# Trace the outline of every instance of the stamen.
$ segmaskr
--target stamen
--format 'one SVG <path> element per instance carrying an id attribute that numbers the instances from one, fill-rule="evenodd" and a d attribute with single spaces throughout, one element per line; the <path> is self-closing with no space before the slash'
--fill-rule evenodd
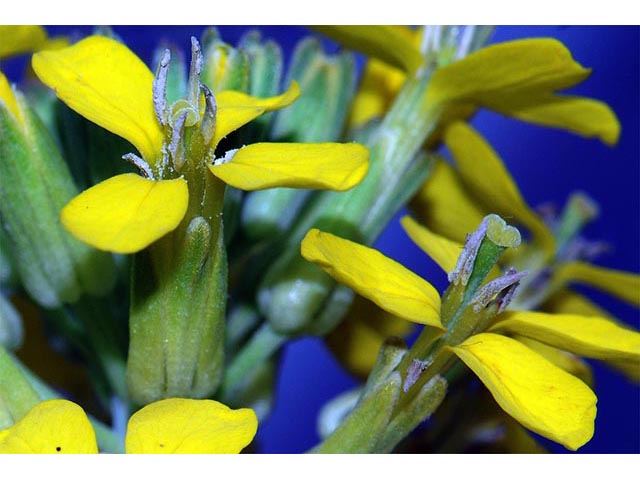
<path id="1" fill-rule="evenodd" d="M 191 49 L 192 55 L 190 67 L 190 73 L 188 83 L 188 89 L 187 100 L 194 108 L 198 108 L 199 104 L 200 84 L 200 78 L 203 62 L 203 57 L 200 45 L 197 39 L 192 36 L 191 39 L 192 48 Z"/>
<path id="2" fill-rule="evenodd" d="M 209 145 L 215 133 L 217 107 L 214 95 L 206 85 L 200 83 L 200 87 L 205 97 L 205 109 L 201 124 L 201 133 L 202 133 L 205 145 Z"/>
<path id="3" fill-rule="evenodd" d="M 171 56 L 169 49 L 165 49 L 158 66 L 153 82 L 153 87 L 152 85 L 154 110 L 159 123 L 163 126 L 168 125 L 168 104 L 166 94 L 166 89 L 168 72 Z"/>
<path id="4" fill-rule="evenodd" d="M 136 155 L 132 153 L 128 153 L 124 155 L 123 154 L 122 158 L 127 161 L 131 163 L 138 168 L 141 173 L 146 177 L 152 180 L 155 180 L 153 173 L 148 163 L 141 158 Z"/>
<path id="5" fill-rule="evenodd" d="M 183 135 L 186 119 L 188 114 L 185 110 L 176 120 L 172 128 L 172 135 L 171 142 L 169 146 L 169 153 L 172 159 L 176 171 L 179 171 L 184 164 L 184 155 L 178 155 L 178 151 L 181 145 L 180 141 Z"/>
<path id="6" fill-rule="evenodd" d="M 465 245 L 458 259 L 455 269 L 448 274 L 448 280 L 456 285 L 462 281 L 462 285 L 466 285 L 472 273 L 476 257 L 487 230 L 487 217 L 485 217 L 476 231 L 471 234 L 467 235 Z"/>
<path id="7" fill-rule="evenodd" d="M 495 296 L 502 294 L 498 299 L 501 303 L 499 312 L 504 310 L 515 294 L 515 289 L 522 278 L 529 274 L 528 270 L 518 272 L 511 266 L 504 275 L 488 283 L 481 289 L 478 292 L 470 303 L 475 303 L 474 308 L 474 312 L 479 312 L 482 308 L 486 307 Z M 513 288 L 509 291 L 510 287 L 515 287 Z"/>
<path id="8" fill-rule="evenodd" d="M 407 375 L 403 384 L 403 390 L 405 393 L 416 383 L 420 376 L 429 365 L 431 363 L 422 361 L 414 358 L 407 371 Z"/>
<path id="9" fill-rule="evenodd" d="M 468 53 L 470 49 L 472 41 L 475 35 L 476 25 L 469 25 L 464 28 L 456 53 L 455 59 L 460 59 L 465 57 Z"/>

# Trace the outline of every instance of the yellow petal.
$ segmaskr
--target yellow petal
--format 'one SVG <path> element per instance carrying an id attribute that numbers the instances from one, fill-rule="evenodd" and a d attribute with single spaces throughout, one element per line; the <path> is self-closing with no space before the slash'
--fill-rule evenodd
<path id="1" fill-rule="evenodd" d="M 440 296 L 432 285 L 398 263 L 375 250 L 313 228 L 307 234 L 301 243 L 301 253 L 304 258 L 318 265 L 336 280 L 346 285 L 390 313 L 415 322 L 436 327 L 443 328 L 440 322 Z"/>
<path id="2" fill-rule="evenodd" d="M 0 70 L 0 104 L 4 105 L 15 118 L 18 122 L 22 123 L 22 117 L 15 94 L 12 88 L 4 74 Z"/>
<path id="3" fill-rule="evenodd" d="M 47 35 L 43 27 L 34 25 L 0 25 L 0 58 L 16 55 L 36 50 L 46 41 Z"/>
<path id="4" fill-rule="evenodd" d="M 609 313 L 585 297 L 567 288 L 560 290 L 545 302 L 543 306 L 545 311 L 558 314 L 575 314 L 583 316 L 588 316 L 605 318 L 612 321 L 622 328 L 628 328 L 628 326 L 610 315 Z M 604 361 L 610 366 L 620 371 L 631 380 L 636 382 L 640 382 L 640 362 L 636 361 L 630 361 L 606 359 Z"/>
<path id="5" fill-rule="evenodd" d="M 485 213 L 465 190 L 458 176 L 451 166 L 444 161 L 440 160 L 435 163 L 431 174 L 420 190 L 412 200 L 410 205 L 411 209 L 420 220 L 424 224 L 434 232 L 461 244 L 465 243 L 466 235 L 474 231 L 483 220 Z"/>
<path id="6" fill-rule="evenodd" d="M 591 387 L 593 387 L 593 377 L 591 367 L 583 360 L 579 357 L 573 354 L 557 348 L 548 345 L 524 336 L 515 335 L 513 338 L 545 358 L 563 370 L 578 378 Z"/>
<path id="7" fill-rule="evenodd" d="M 590 74 L 590 70 L 584 68 L 574 61 L 569 50 L 559 40 L 540 38 L 519 40 L 488 46 L 469 55 L 463 59 L 436 70 L 430 82 L 427 95 L 429 101 L 469 101 L 482 105 L 500 95 L 507 95 L 515 91 L 525 95 L 535 92 L 549 92 L 570 87 L 582 81 Z"/>
<path id="8" fill-rule="evenodd" d="M 382 309 L 372 302 L 361 296 L 356 296 L 346 316 L 336 329 L 327 336 L 325 340 L 342 365 L 352 373 L 364 378 L 371 372 L 382 344 L 388 337 L 405 337 L 413 330 L 415 324 L 391 314 Z"/>
<path id="9" fill-rule="evenodd" d="M 515 340 L 503 336 L 490 333 L 482 333 L 469 338 L 463 343 L 453 349 L 458 356 L 480 379 L 492 394 L 499 405 L 509 414 L 530 430 L 564 445 L 569 449 L 576 450 L 593 437 L 597 398 L 590 388 L 581 381 L 557 367 L 547 360 Z"/>
<path id="10" fill-rule="evenodd" d="M 591 358 L 630 361 L 640 361 L 640 333 L 621 327 L 617 324 L 604 318 L 565 314 L 553 314 L 525 311 L 509 311 L 501 315 L 491 329 L 495 331 L 503 331 L 535 339 L 558 348 Z"/>
<path id="11" fill-rule="evenodd" d="M 354 143 L 343 144 L 332 143 L 305 144 L 301 143 L 256 143 L 228 153 L 232 158 L 219 164 L 208 165 L 214 175 L 230 185 L 245 190 L 256 190 L 281 186 L 311 189 L 328 189 L 342 191 L 352 188 L 364 178 L 368 169 L 369 150 L 364 146 Z"/>
<path id="12" fill-rule="evenodd" d="M 200 400 L 173 398 L 152 403 L 135 413 L 129 420 L 125 444 L 126 453 L 141 453 L 212 454 L 216 453 L 227 454 L 238 453 L 251 442 L 257 432 L 257 418 L 253 410 L 245 408 L 234 410 L 221 403 L 211 400 Z"/>
<path id="13" fill-rule="evenodd" d="M 293 81 L 286 92 L 278 96 L 266 98 L 257 98 L 238 91 L 224 91 L 215 95 L 217 109 L 216 120 L 216 129 L 214 137 L 213 144 L 217 145 L 219 141 L 229 134 L 263 114 L 267 112 L 284 108 L 292 104 L 300 95 L 300 90 L 297 82 Z"/>
<path id="14" fill-rule="evenodd" d="M 498 156 L 488 143 L 470 126 L 462 122 L 456 122 L 446 130 L 444 140 L 456 161 L 461 179 L 469 191 L 489 210 L 506 218 L 512 218 L 526 226 L 550 256 L 555 250 L 555 243 L 553 235 L 538 215 L 533 212 L 523 199 L 514 181 Z"/>
<path id="15" fill-rule="evenodd" d="M 390 65 L 400 68 L 408 72 L 413 72 L 425 61 L 414 41 L 413 32 L 405 27 L 376 25 L 361 26 L 349 25 L 335 25 L 333 26 L 313 26 L 314 29 L 334 39 L 346 47 L 379 59 Z"/>
<path id="16" fill-rule="evenodd" d="M 582 295 L 567 288 L 560 290 L 547 300 L 543 306 L 545 311 L 552 313 L 565 314 L 573 314 L 585 316 L 593 316 L 612 319 L 606 311 Z"/>
<path id="17" fill-rule="evenodd" d="M 583 262 L 567 263 L 556 269 L 553 280 L 557 282 L 566 282 L 586 284 L 604 291 L 633 305 L 640 306 L 640 276 L 633 273 L 612 269 L 597 266 Z"/>
<path id="18" fill-rule="evenodd" d="M 61 219 L 66 229 L 79 239 L 99 249 L 120 253 L 133 253 L 141 250 L 176 228 L 186 213 L 188 201 L 188 190 L 186 181 L 182 179 L 155 181 L 143 178 L 135 174 L 123 174 L 111 178 L 85 191 L 70 201 L 62 210 Z"/>
<path id="19" fill-rule="evenodd" d="M 163 133 L 155 116 L 152 97 L 153 74 L 141 60 L 124 45 L 110 38 L 98 36 L 91 36 L 70 47 L 40 52 L 33 56 L 32 65 L 41 81 L 55 90 L 58 97 L 71 108 L 91 121 L 128 140 L 138 149 L 146 161 L 152 165 L 162 156 Z"/>
<path id="20" fill-rule="evenodd" d="M 0 439 L 0 453 L 77 454 L 98 453 L 95 433 L 83 409 L 74 403 L 66 400 L 56 399 L 42 402 L 31 409 L 25 416 L 4 432 Z"/>
<path id="21" fill-rule="evenodd" d="M 357 93 L 352 102 L 349 120 L 349 125 L 356 127 L 362 126 L 366 123 L 374 118 L 383 116 L 389 108 L 394 99 L 404 83 L 406 76 L 401 70 L 386 64 L 372 57 L 367 63 Z"/>
<path id="22" fill-rule="evenodd" d="M 621 128 L 619 120 L 609 106 L 602 102 L 584 97 L 566 96 L 544 94 L 542 95 L 508 95 L 498 96 L 493 100 L 486 102 L 486 106 L 501 113 L 529 122 L 541 125 L 565 129 L 585 137 L 597 137 L 608 145 L 615 145 L 619 138 Z"/>
<path id="23" fill-rule="evenodd" d="M 454 270 L 459 256 L 464 246 L 432 232 L 428 229 L 420 225 L 408 215 L 401 219 L 401 225 L 414 243 L 416 244 L 428 255 L 447 273 Z"/>

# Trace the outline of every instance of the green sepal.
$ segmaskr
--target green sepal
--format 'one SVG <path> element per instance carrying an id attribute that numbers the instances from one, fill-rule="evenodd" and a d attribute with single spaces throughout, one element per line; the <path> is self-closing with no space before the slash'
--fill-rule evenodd
<path id="1" fill-rule="evenodd" d="M 78 193 L 70 174 L 52 138 L 42 123 L 27 105 L 20 94 L 16 93 L 23 123 L 19 123 L 4 106 L 0 104 L 0 156 L 3 160 L 0 164 L 0 212 L 10 248 L 10 253 L 24 287 L 39 304 L 47 308 L 54 308 L 65 302 L 74 302 L 84 293 L 101 295 L 109 292 L 115 281 L 115 269 L 111 255 L 96 250 L 78 241 L 63 229 L 58 215 L 66 203 Z"/>
<path id="2" fill-rule="evenodd" d="M 382 440 L 400 395 L 401 383 L 400 373 L 395 372 L 390 377 L 368 396 L 362 398 L 353 410 L 338 428 L 319 445 L 311 453 L 370 453 L 374 452 L 377 444 Z"/>
<path id="3" fill-rule="evenodd" d="M 401 339 L 395 338 L 389 338 L 384 341 L 380 348 L 375 362 L 364 387 L 364 395 L 368 394 L 380 386 L 394 370 L 398 367 L 408 351 L 407 347 Z"/>
<path id="4" fill-rule="evenodd" d="M 407 437 L 418 425 L 428 418 L 434 413 L 446 396 L 447 390 L 447 382 L 443 377 L 436 375 L 422 387 L 418 394 L 407 404 L 395 414 L 394 418 L 389 423 L 382 439 L 377 445 L 375 449 L 376 453 L 390 453 L 400 441 Z"/>
<path id="5" fill-rule="evenodd" d="M 132 401 L 143 404 L 170 397 L 202 398 L 210 396 L 217 388 L 221 380 L 224 355 L 224 320 L 227 285 L 226 253 L 221 229 L 214 229 L 203 217 L 195 217 L 188 225 L 181 240 L 179 231 L 174 231 L 135 256 L 133 268 L 130 320 L 130 342 L 127 369 L 127 381 Z"/>
<path id="6" fill-rule="evenodd" d="M 14 423 L 21 418 L 34 406 L 41 400 L 39 396 L 21 370 L 16 364 L 12 356 L 4 348 L 0 346 L 0 430 L 10 427 Z"/>
<path id="7" fill-rule="evenodd" d="M 24 334 L 22 323 L 22 319 L 20 314 L 11 303 L 2 291 L 0 291 L 0 346 L 5 348 L 11 351 L 15 350 L 21 346 Z"/>

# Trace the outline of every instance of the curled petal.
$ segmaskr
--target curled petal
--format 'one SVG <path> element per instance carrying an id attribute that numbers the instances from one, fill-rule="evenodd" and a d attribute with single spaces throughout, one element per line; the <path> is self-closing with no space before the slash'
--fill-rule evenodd
<path id="1" fill-rule="evenodd" d="M 514 218 L 519 222 L 525 225 L 532 233 L 534 237 L 545 249 L 550 256 L 555 252 L 555 241 L 552 233 L 537 214 L 536 215 L 523 199 L 515 182 L 494 150 L 473 128 L 462 122 L 455 122 L 446 130 L 444 140 L 456 161 L 461 179 L 470 192 L 489 210 L 507 218 Z"/>
<path id="2" fill-rule="evenodd" d="M 224 91 L 215 95 L 216 105 L 217 105 L 216 128 L 213 144 L 217 146 L 218 142 L 229 134 L 263 114 L 267 112 L 284 108 L 292 104 L 300 95 L 300 90 L 297 82 L 293 81 L 287 91 L 278 96 L 266 98 L 257 98 L 238 91 Z"/>
<path id="3" fill-rule="evenodd" d="M 245 408 L 234 410 L 219 402 L 212 400 L 199 400 L 176 398 L 171 398 L 152 403 L 135 413 L 129 420 L 125 443 L 126 453 L 227 454 L 238 453 L 251 442 L 257 432 L 257 418 L 253 410 Z"/>
<path id="4" fill-rule="evenodd" d="M 583 262 L 574 262 L 564 264 L 556 270 L 553 280 L 559 282 L 572 282 L 584 284 L 600 289 L 629 303 L 636 306 L 640 306 L 640 276 L 634 273 L 601 267 Z"/>
<path id="5" fill-rule="evenodd" d="M 493 331 L 503 331 L 531 338 L 558 348 L 591 358 L 640 362 L 640 333 L 624 328 L 613 322 L 604 318 L 565 314 L 553 314 L 525 311 L 511 311 L 503 313 L 492 327 Z"/>
<path id="6" fill-rule="evenodd" d="M 365 53 L 386 63 L 408 72 L 414 72 L 424 61 L 414 38 L 414 32 L 406 27 L 375 25 L 362 26 L 358 25 L 339 25 L 335 26 L 313 26 L 314 29 L 334 39 L 348 48 Z"/>
<path id="7" fill-rule="evenodd" d="M 543 436 L 560 443 L 572 450 L 576 450 L 593 437 L 597 398 L 590 388 L 582 382 L 515 340 L 491 333 L 482 333 L 471 337 L 451 350 L 476 374 L 491 393 L 501 408 L 529 429 Z"/>
<path id="8" fill-rule="evenodd" d="M 419 224 L 409 216 L 406 216 L 401 219 L 402 226 L 414 243 L 416 244 L 428 255 L 447 273 L 454 271 L 459 256 L 462 251 L 463 245 L 436 234 Z"/>
<path id="9" fill-rule="evenodd" d="M 583 97 L 542 94 L 543 95 L 513 96 L 506 95 L 500 96 L 487 103 L 487 107 L 509 116 L 533 123 L 568 130 L 585 137 L 597 137 L 605 143 L 612 146 L 616 144 L 620 136 L 621 126 L 619 120 L 609 106 L 603 102 Z"/>
<path id="10" fill-rule="evenodd" d="M 98 453 L 95 433 L 84 410 L 73 402 L 60 399 L 55 399 L 42 402 L 35 406 L 21 419 L 10 428 L 0 433 L 0 453 L 18 453 L 75 454 Z"/>
<path id="11" fill-rule="evenodd" d="M 301 252 L 303 257 L 319 266 L 335 279 L 372 301 L 385 310 L 400 317 L 419 323 L 443 329 L 440 320 L 440 296 L 432 285 L 398 263 L 375 250 L 341 238 L 312 228 L 307 234 L 301 243 Z"/>
<path id="12" fill-rule="evenodd" d="M 328 189 L 342 191 L 352 188 L 363 179 L 368 169 L 369 150 L 364 146 L 354 143 L 347 144 L 331 143 L 306 144 L 300 143 L 257 143 L 242 148 L 234 152 L 228 152 L 231 159 L 219 164 L 210 165 L 209 169 L 214 175 L 230 185 L 245 190 L 256 190 L 281 186 L 311 189 Z"/>
<path id="13" fill-rule="evenodd" d="M 39 48 L 46 42 L 47 36 L 45 29 L 41 26 L 33 25 L 0 25 L 0 58 L 11 56 L 33 51 Z"/>
<path id="14" fill-rule="evenodd" d="M 186 181 L 182 179 L 155 181 L 143 178 L 135 174 L 123 174 L 111 178 L 92 187 L 71 200 L 62 210 L 61 219 L 66 229 L 79 239 L 99 249 L 119 253 L 133 253 L 141 250 L 176 228 L 186 213 L 188 201 L 188 190 Z"/>
<path id="15" fill-rule="evenodd" d="M 42 82 L 54 89 L 58 97 L 71 108 L 91 121 L 128 140 L 137 148 L 148 163 L 153 164 L 160 158 L 163 141 L 163 133 L 155 116 L 152 91 L 153 75 L 146 65 L 124 45 L 110 38 L 98 36 L 91 36 L 70 47 L 57 50 L 39 52 L 33 56 L 32 64 L 35 71 Z"/>
<path id="16" fill-rule="evenodd" d="M 479 50 L 458 61 L 436 70 L 429 85 L 428 98 L 432 101 L 470 101 L 481 105 L 498 97 L 516 91 L 523 95 L 530 95 L 534 92 L 549 92 L 570 87 L 582 81 L 589 76 L 590 71 L 574 61 L 569 50 L 559 41 L 548 38 L 537 38 L 512 41 L 492 45 Z"/>
<path id="17" fill-rule="evenodd" d="M 465 243 L 466 235 L 474 231 L 482 221 L 486 213 L 470 195 L 465 189 L 459 177 L 453 168 L 446 161 L 440 160 L 435 163 L 430 176 L 412 200 L 410 205 L 411 209 L 424 225 L 436 233 L 461 244 Z"/>

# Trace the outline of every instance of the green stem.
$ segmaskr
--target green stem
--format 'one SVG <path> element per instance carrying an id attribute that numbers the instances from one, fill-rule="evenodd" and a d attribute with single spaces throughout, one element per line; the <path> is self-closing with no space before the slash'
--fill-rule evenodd
<path id="1" fill-rule="evenodd" d="M 225 371 L 220 398 L 224 402 L 228 402 L 233 399 L 234 392 L 241 386 L 243 381 L 249 374 L 253 370 L 273 355 L 289 338 L 288 336 L 279 334 L 273 331 L 268 323 L 264 323 L 248 342 L 233 359 Z"/>

